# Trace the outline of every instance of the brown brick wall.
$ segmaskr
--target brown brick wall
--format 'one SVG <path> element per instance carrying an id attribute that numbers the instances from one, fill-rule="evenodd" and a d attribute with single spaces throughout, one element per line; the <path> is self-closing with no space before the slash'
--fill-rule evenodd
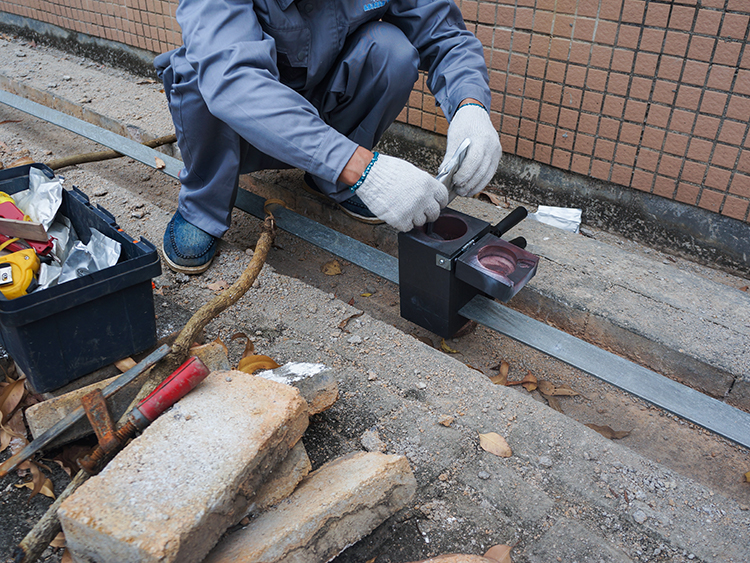
<path id="1" fill-rule="evenodd" d="M 689 204 L 747 222 L 750 205 L 750 49 L 747 45 L 750 22 L 750 0 L 502 0 L 480 1 L 458 0 L 467 25 L 483 42 L 493 96 L 491 116 L 500 133 L 504 151 L 569 171 Z M 181 43 L 174 17 L 177 0 L 0 0 L 0 10 L 158 53 Z M 448 124 L 420 78 L 399 121 L 444 134 Z"/>

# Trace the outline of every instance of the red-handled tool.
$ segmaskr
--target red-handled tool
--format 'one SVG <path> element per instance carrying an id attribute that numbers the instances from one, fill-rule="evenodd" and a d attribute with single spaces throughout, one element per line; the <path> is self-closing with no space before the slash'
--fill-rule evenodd
<path id="1" fill-rule="evenodd" d="M 91 406 L 86 407 L 87 413 L 99 439 L 99 444 L 90 454 L 79 460 L 79 466 L 91 475 L 97 472 L 101 462 L 111 453 L 117 450 L 138 431 L 142 431 L 161 414 L 198 385 L 209 374 L 209 370 L 199 358 L 191 357 L 176 370 L 137 406 L 129 413 L 127 422 L 114 432 L 108 416 L 102 416 Z M 91 403 L 98 401 L 95 397 L 87 399 Z M 104 408 L 106 412 L 106 402 Z"/>
<path id="2" fill-rule="evenodd" d="M 199 358 L 191 357 L 140 403 L 129 415 L 129 420 L 133 420 L 140 431 L 146 427 L 168 408 L 172 406 L 200 383 L 209 374 L 209 370 Z"/>

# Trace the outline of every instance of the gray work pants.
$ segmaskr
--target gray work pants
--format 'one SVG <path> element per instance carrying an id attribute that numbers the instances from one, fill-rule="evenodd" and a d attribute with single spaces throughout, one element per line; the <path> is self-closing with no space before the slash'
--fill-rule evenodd
<path id="1" fill-rule="evenodd" d="M 229 227 L 237 191 L 239 174 L 266 169 L 288 168 L 281 155 L 269 156 L 252 147 L 252 139 L 243 139 L 226 123 L 212 116 L 199 92 L 197 74 L 185 59 L 183 47 L 156 57 L 154 64 L 164 84 L 184 165 L 180 174 L 181 188 L 179 199 L 180 212 L 186 220 L 212 235 L 221 237 Z M 378 21 L 365 24 L 349 37 L 340 56 L 324 80 L 301 94 L 313 104 L 325 122 L 360 146 L 371 149 L 404 107 L 416 80 L 419 58 L 416 50 L 398 28 L 390 24 Z M 317 178 L 316 183 L 322 190 L 339 201 L 351 196 L 349 192 Z M 179 88 L 180 96 L 171 96 L 172 88 Z"/>

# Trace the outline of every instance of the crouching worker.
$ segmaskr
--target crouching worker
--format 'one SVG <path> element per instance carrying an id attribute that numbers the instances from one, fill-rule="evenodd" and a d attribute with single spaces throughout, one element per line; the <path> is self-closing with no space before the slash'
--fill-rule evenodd
<path id="1" fill-rule="evenodd" d="M 180 0 L 176 15 L 182 30 L 183 47 L 156 57 L 154 63 L 165 87 L 184 164 L 178 210 L 165 230 L 163 250 L 169 267 L 176 271 L 194 275 L 208 269 L 220 238 L 227 231 L 237 192 L 239 174 L 260 170 L 295 167 L 304 171 L 307 186 L 337 203 L 345 212 L 364 222 L 385 222 L 402 232 L 436 219 L 449 200 L 448 190 L 428 173 L 399 158 L 375 153 L 371 150 L 405 105 L 421 68 L 428 72 L 428 85 L 449 121 L 447 156 L 466 138 L 472 139 L 469 150 L 453 181 L 457 195 L 470 196 L 482 190 L 495 172 L 501 153 L 499 138 L 489 118 L 490 93 L 482 45 L 464 26 L 460 12 L 452 0 Z"/>

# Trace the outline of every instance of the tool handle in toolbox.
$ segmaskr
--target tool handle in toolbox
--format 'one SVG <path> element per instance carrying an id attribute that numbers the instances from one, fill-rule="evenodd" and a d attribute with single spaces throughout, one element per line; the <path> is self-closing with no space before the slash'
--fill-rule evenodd
<path id="1" fill-rule="evenodd" d="M 199 358 L 193 356 L 186 361 L 138 405 L 137 409 L 149 422 L 153 422 L 160 414 L 173 405 L 199 384 L 209 374 L 209 370 Z"/>

